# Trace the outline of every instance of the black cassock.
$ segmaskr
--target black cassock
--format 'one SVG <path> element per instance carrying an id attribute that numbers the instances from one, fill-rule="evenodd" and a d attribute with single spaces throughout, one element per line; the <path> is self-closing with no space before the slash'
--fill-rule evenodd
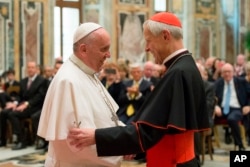
<path id="1" fill-rule="evenodd" d="M 197 131 L 209 129 L 209 124 L 208 117 L 206 113 L 206 99 L 203 81 L 191 54 L 186 51 L 177 55 L 165 63 L 167 69 L 166 73 L 157 85 L 137 114 L 133 123 L 124 127 L 116 127 L 101 129 L 97 129 L 95 134 L 97 151 L 99 156 L 122 155 L 126 155 L 138 153 L 146 151 L 150 148 L 158 143 L 163 137 L 167 135 L 169 136 L 184 133 L 188 131 Z"/>

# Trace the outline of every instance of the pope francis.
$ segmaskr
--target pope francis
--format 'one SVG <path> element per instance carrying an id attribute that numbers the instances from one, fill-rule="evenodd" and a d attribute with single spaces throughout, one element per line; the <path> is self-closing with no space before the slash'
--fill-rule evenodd
<path id="1" fill-rule="evenodd" d="M 49 141 L 49 148 L 45 163 L 45 167 L 116 167 L 120 166 L 121 156 L 99 157 L 97 155 L 95 146 L 89 146 L 82 150 L 78 150 L 68 144 L 67 136 L 71 128 L 76 127 L 100 128 L 117 126 L 122 124 L 117 118 L 115 113 L 118 108 L 117 105 L 103 86 L 98 79 L 95 74 L 101 70 L 105 60 L 110 57 L 110 38 L 106 30 L 96 23 L 82 23 L 76 30 L 73 39 L 73 49 L 74 53 L 62 66 L 59 70 L 51 83 L 46 96 L 40 119 L 38 131 L 38 135 Z"/>

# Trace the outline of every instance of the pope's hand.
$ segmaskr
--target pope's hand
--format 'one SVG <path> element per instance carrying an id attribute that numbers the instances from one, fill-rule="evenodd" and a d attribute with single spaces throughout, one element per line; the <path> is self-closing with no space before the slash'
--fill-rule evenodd
<path id="1" fill-rule="evenodd" d="M 87 146 L 95 144 L 95 129 L 83 128 L 82 129 L 78 128 L 71 128 L 68 135 L 69 144 L 75 147 L 80 150 Z"/>

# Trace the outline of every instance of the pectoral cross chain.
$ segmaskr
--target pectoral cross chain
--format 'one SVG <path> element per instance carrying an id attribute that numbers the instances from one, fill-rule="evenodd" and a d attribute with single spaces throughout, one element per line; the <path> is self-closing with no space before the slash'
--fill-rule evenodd
<path id="1" fill-rule="evenodd" d="M 118 127 L 117 121 L 119 120 L 117 116 L 113 114 L 112 115 L 111 120 L 115 122 Z"/>
<path id="2" fill-rule="evenodd" d="M 89 77 L 90 79 L 99 90 L 100 93 L 103 98 L 104 101 L 107 105 L 110 111 L 112 116 L 111 115 L 111 119 L 116 125 L 117 126 L 118 126 L 118 122 L 119 120 L 111 103 L 106 95 L 104 90 L 102 86 L 98 81 L 98 80 L 94 75 L 93 78 L 90 76 Z"/>

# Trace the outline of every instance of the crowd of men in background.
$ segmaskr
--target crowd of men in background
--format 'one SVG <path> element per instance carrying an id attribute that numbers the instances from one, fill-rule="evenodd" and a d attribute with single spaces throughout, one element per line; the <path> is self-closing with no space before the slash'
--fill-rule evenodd
<path id="1" fill-rule="evenodd" d="M 250 109 L 250 93 L 249 89 L 250 83 L 250 62 L 247 61 L 247 58 L 242 54 L 237 55 L 235 63 L 233 64 L 226 62 L 218 58 L 213 57 L 209 57 L 204 63 L 199 61 L 196 63 L 202 64 L 206 70 L 206 75 L 203 79 L 208 81 L 213 84 L 215 97 L 215 106 L 212 111 L 212 115 L 213 123 L 219 122 L 219 120 L 225 120 L 228 125 L 225 129 L 225 143 L 229 145 L 233 141 L 236 146 L 238 146 L 238 150 L 242 151 L 245 150 L 245 147 L 241 137 L 240 131 L 239 124 L 243 124 L 245 127 L 248 145 L 250 145 L 250 119 L 249 115 Z"/>
<path id="2" fill-rule="evenodd" d="M 0 147 L 5 147 L 8 143 L 12 143 L 12 150 L 19 150 L 24 148 L 28 145 L 36 144 L 36 149 L 41 149 L 47 147 L 47 142 L 43 139 L 38 137 L 36 134 L 38 127 L 39 120 L 46 92 L 50 83 L 57 71 L 63 63 L 62 60 L 56 59 L 54 67 L 46 66 L 42 68 L 35 62 L 27 62 L 26 69 L 26 76 L 19 81 L 15 79 L 16 77 L 14 69 L 10 69 L 1 77 L 0 96 Z M 27 126 L 32 127 L 27 131 Z M 32 124 L 28 126 L 27 123 Z"/>
<path id="3" fill-rule="evenodd" d="M 6 72 L 5 78 L 1 77 L 0 102 L 1 111 L 0 114 L 0 147 L 8 145 L 7 126 L 11 123 L 13 150 L 18 150 L 24 148 L 29 144 L 33 143 L 27 143 L 31 137 L 35 139 L 37 149 L 45 148 L 47 143 L 44 139 L 40 138 L 35 134 L 37 130 L 42 107 L 48 86 L 59 68 L 64 63 L 60 60 L 57 60 L 54 65 L 54 68 L 47 66 L 41 68 L 34 62 L 27 62 L 27 76 L 19 81 L 15 80 L 15 70 L 10 70 Z M 197 64 L 204 82 L 209 82 L 209 84 L 205 84 L 205 90 L 208 85 L 211 97 L 209 97 L 206 89 L 207 97 L 207 104 L 210 104 L 208 115 L 212 127 L 216 118 L 223 118 L 227 120 L 229 128 L 225 129 L 225 141 L 227 144 L 231 143 L 233 138 L 240 151 L 245 149 L 242 141 L 238 124 L 240 120 L 245 126 L 248 141 L 248 145 L 250 145 L 250 83 L 250 63 L 243 54 L 238 54 L 235 64 L 228 63 L 215 57 L 208 57 L 205 61 L 197 60 Z M 108 62 L 104 65 L 103 70 L 97 75 L 119 106 L 117 113 L 120 120 L 126 124 L 131 123 L 136 113 L 140 107 L 166 71 L 165 66 L 158 65 L 149 60 L 143 64 L 137 63 L 130 63 L 121 59 L 116 63 Z M 31 118 L 34 134 L 30 134 L 30 138 L 23 132 L 22 121 L 27 118 Z M 228 89 L 230 89 L 230 94 L 228 94 Z"/>

